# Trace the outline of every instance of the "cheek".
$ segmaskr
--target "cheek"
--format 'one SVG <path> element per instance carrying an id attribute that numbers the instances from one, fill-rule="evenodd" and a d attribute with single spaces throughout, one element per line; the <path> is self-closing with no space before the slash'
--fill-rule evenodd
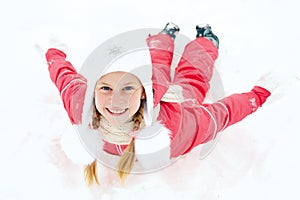
<path id="1" fill-rule="evenodd" d="M 131 109 L 132 114 L 133 113 L 136 113 L 138 110 L 140 106 L 141 96 L 139 93 L 135 93 L 137 94 L 133 94 L 130 98 L 129 101 L 129 105 Z"/>
<path id="2" fill-rule="evenodd" d="M 102 111 L 104 104 L 105 106 L 105 97 L 104 99 L 103 95 L 95 94 L 95 105 L 99 112 L 101 112 L 101 109 Z"/>

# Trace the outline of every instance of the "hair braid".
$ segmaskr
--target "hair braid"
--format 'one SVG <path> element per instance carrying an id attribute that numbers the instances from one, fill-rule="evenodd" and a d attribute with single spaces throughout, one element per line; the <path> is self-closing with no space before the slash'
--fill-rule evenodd
<path id="1" fill-rule="evenodd" d="M 144 104 L 145 100 L 143 98 L 141 101 L 139 110 L 137 112 L 133 117 L 133 131 L 137 131 L 140 127 L 141 123 L 143 119 L 144 108 Z"/>
<path id="2" fill-rule="evenodd" d="M 101 115 L 99 111 L 97 109 L 95 105 L 95 102 L 94 105 L 93 110 L 92 121 L 92 125 L 93 129 L 98 129 L 100 127 L 100 123 Z"/>
<path id="3" fill-rule="evenodd" d="M 98 185 L 100 185 L 98 178 L 97 167 L 97 159 L 94 160 L 94 161 L 86 166 L 84 170 L 84 176 L 86 181 L 88 185 L 89 186 L 90 186 L 95 183 Z"/>
<path id="4" fill-rule="evenodd" d="M 100 184 L 98 179 L 97 166 L 97 159 L 95 159 L 92 163 L 88 164 L 84 169 L 84 176 L 86 181 L 88 185 L 89 186 L 90 186 L 95 183 L 99 185 Z M 92 127 L 93 129 L 97 129 L 100 127 L 100 123 L 101 115 L 97 109 L 94 102 L 94 104 L 92 118 Z"/>
<path id="5" fill-rule="evenodd" d="M 135 150 L 134 139 L 133 137 L 130 143 L 126 148 L 119 161 L 118 166 L 118 174 L 121 180 L 123 184 L 126 178 L 130 173 L 134 165 L 136 159 Z M 134 115 L 133 120 L 133 131 L 137 131 L 139 129 L 143 119 L 144 105 L 145 100 L 143 98 L 141 101 L 140 107 L 136 114 Z"/>

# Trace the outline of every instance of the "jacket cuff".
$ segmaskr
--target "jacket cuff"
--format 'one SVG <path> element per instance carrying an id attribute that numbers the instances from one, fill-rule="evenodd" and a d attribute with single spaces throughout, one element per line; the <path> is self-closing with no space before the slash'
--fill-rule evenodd
<path id="1" fill-rule="evenodd" d="M 264 104 L 267 99 L 271 94 L 272 93 L 268 90 L 260 86 L 255 86 L 251 91 L 255 93 L 258 97 L 260 101 L 260 105 L 261 107 L 263 103 Z"/>
<path id="2" fill-rule="evenodd" d="M 56 59 L 64 59 L 66 58 L 66 54 L 62 51 L 58 49 L 52 48 L 51 48 L 46 52 L 46 56 L 47 62 L 51 62 Z"/>

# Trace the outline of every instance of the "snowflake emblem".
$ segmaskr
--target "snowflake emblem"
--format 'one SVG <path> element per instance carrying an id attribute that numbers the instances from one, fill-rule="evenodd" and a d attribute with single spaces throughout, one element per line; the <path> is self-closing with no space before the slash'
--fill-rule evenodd
<path id="1" fill-rule="evenodd" d="M 122 47 L 121 46 L 117 46 L 115 45 L 109 49 L 109 55 L 113 56 L 114 57 L 115 57 L 122 53 Z"/>
<path id="2" fill-rule="evenodd" d="M 251 98 L 250 100 L 252 107 L 252 111 L 253 111 L 257 110 L 258 106 L 257 106 L 255 98 Z"/>

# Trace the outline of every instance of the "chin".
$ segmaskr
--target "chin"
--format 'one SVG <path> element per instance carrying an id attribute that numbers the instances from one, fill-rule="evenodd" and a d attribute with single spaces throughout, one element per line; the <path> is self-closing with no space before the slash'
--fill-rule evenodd
<path id="1" fill-rule="evenodd" d="M 109 123 L 114 126 L 118 126 L 122 125 L 127 122 L 130 118 L 126 117 L 127 118 L 119 118 L 121 119 L 116 118 L 118 119 L 114 118 L 108 119 Z"/>

